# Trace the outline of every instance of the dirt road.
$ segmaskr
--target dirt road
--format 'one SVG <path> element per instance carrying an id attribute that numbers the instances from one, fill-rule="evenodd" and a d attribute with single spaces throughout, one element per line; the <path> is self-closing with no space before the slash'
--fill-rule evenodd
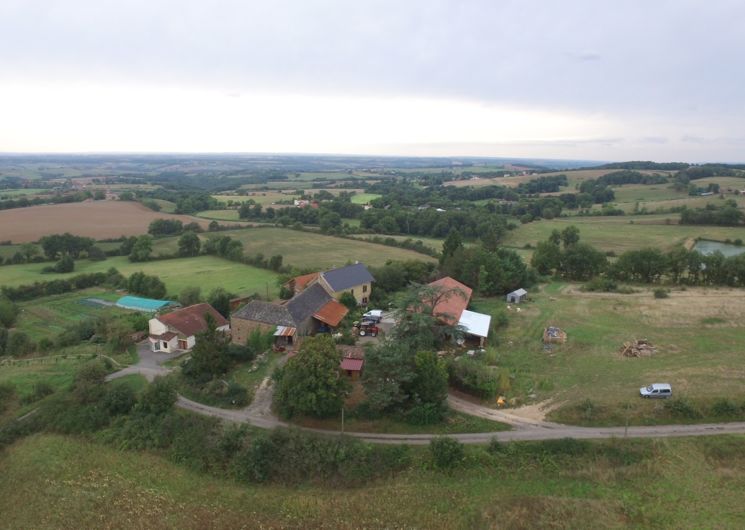
<path id="1" fill-rule="evenodd" d="M 457 434 L 448 436 L 467 444 L 484 444 L 495 438 L 501 441 L 534 441 L 567 438 L 588 439 L 623 438 L 659 438 L 693 436 L 706 436 L 726 434 L 745 434 L 745 422 L 709 424 L 644 426 L 638 427 L 606 427 L 594 428 L 565 425 L 517 416 L 506 411 L 495 410 L 468 401 L 450 394 L 447 401 L 451 408 L 464 413 L 508 424 L 513 428 L 509 431 Z M 201 404 L 179 396 L 176 405 L 186 410 L 232 422 L 247 423 L 256 427 L 268 429 L 290 426 L 273 415 L 271 409 L 273 386 L 268 376 L 262 381 L 250 406 L 239 410 L 222 409 Z M 151 352 L 145 343 L 138 346 L 140 361 L 136 364 L 109 375 L 107 381 L 138 372 L 150 381 L 159 375 L 167 375 L 171 370 L 162 364 L 174 356 Z M 376 443 L 421 445 L 440 435 L 430 434 L 409 435 L 405 434 L 378 434 L 346 432 L 345 435 Z M 307 431 L 324 434 L 338 434 L 337 431 L 301 428 Z"/>

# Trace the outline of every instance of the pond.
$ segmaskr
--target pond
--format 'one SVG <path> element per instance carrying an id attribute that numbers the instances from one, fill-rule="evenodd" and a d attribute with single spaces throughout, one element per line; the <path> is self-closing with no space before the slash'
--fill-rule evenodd
<path id="1" fill-rule="evenodd" d="M 729 257 L 745 253 L 745 246 L 739 246 L 732 244 L 709 240 L 698 240 L 694 246 L 693 249 L 704 255 L 712 254 L 717 251 L 721 252 L 724 256 Z"/>

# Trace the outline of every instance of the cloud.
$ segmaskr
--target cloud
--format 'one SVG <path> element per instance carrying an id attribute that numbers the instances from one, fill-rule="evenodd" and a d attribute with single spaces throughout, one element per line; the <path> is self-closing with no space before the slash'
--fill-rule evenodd
<path id="1" fill-rule="evenodd" d="M 153 92 L 188 90 L 222 94 L 204 105 L 214 105 L 225 94 L 242 101 L 263 93 L 285 98 L 290 108 L 296 97 L 334 99 L 466 102 L 476 106 L 542 114 L 549 121 L 519 137 L 528 141 L 556 140 L 562 134 L 552 130 L 552 116 L 573 116 L 587 123 L 564 138 L 627 138 L 623 146 L 639 146 L 639 153 L 655 147 L 684 156 L 692 141 L 681 138 L 680 130 L 692 138 L 736 138 L 742 136 L 745 119 L 745 31 L 745 3 L 734 1 L 665 0 L 657 2 L 630 0 L 615 5 L 588 0 L 543 1 L 439 0 L 275 0 L 268 2 L 233 0 L 87 0 L 3 0 L 0 5 L 0 85 L 34 88 L 55 86 L 118 87 Z M 427 143 L 429 130 L 400 126 L 392 116 L 391 130 L 404 129 L 411 135 L 403 143 Z M 572 144 L 591 153 L 618 147 L 622 142 Z M 22 94 L 12 105 L 32 109 L 39 102 Z M 455 126 L 453 132 L 452 142 L 471 140 L 469 131 Z M 342 123 L 349 107 L 323 106 Z M 298 118 L 279 110 L 277 116 L 287 127 L 296 127 Z M 20 125 L 1 120 L 0 130 L 7 138 Z M 481 140 L 489 141 L 493 132 L 480 126 Z M 712 157 L 723 152 L 716 145 L 706 144 Z M 344 138 L 328 137 L 330 151 Z M 446 109 L 447 120 L 459 121 Z M 168 135 L 167 123 L 157 125 Z M 741 156 L 731 149 L 728 157 Z"/>

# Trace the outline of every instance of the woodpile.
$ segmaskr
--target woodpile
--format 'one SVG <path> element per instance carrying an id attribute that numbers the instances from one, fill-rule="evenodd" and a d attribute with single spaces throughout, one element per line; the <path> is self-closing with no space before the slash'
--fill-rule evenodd
<path id="1" fill-rule="evenodd" d="M 622 356 L 629 357 L 648 357 L 656 353 L 656 348 L 646 339 L 638 339 L 632 342 L 625 342 L 619 352 Z"/>
<path id="2" fill-rule="evenodd" d="M 544 329 L 543 340 L 544 344 L 548 344 L 557 343 L 561 344 L 565 343 L 567 339 L 567 335 L 564 331 L 557 327 L 549 327 Z"/>

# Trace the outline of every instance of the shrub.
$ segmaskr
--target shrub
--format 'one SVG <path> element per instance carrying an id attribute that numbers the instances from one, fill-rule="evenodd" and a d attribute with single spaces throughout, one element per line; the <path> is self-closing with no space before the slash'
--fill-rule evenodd
<path id="1" fill-rule="evenodd" d="M 701 416 L 700 412 L 685 398 L 667 399 L 664 404 L 665 409 L 671 416 L 680 418 L 691 419 L 695 419 Z"/>
<path id="2" fill-rule="evenodd" d="M 443 404 L 437 403 L 421 403 L 416 405 L 406 412 L 403 419 L 408 423 L 414 425 L 433 425 L 441 422 L 445 416 L 446 408 Z"/>
<path id="3" fill-rule="evenodd" d="M 654 297 L 654 298 L 658 299 L 662 299 L 670 297 L 669 296 L 669 290 L 664 288 L 658 288 L 653 291 Z"/>
<path id="4" fill-rule="evenodd" d="M 123 384 L 115 384 L 109 388 L 102 401 L 102 405 L 111 416 L 126 414 L 130 412 L 136 403 L 136 399 L 134 391 L 129 385 Z"/>
<path id="5" fill-rule="evenodd" d="M 492 437 L 486 449 L 489 454 L 496 455 L 502 454 L 506 452 L 507 448 L 506 443 L 500 442 L 496 437 Z"/>
<path id="6" fill-rule="evenodd" d="M 161 377 L 157 377 L 154 382 L 147 386 L 135 408 L 136 411 L 142 414 L 161 415 L 166 413 L 172 410 L 178 396 L 172 381 Z"/>
<path id="7" fill-rule="evenodd" d="M 461 358 L 448 364 L 449 379 L 450 383 L 458 389 L 485 399 L 490 399 L 496 396 L 499 390 L 499 382 L 495 376 L 481 363 L 475 360 L 465 358 Z"/>
<path id="8" fill-rule="evenodd" d="M 6 410 L 10 403 L 16 396 L 16 390 L 15 386 L 9 383 L 0 383 L 0 413 Z"/>
<path id="9" fill-rule="evenodd" d="M 594 403 L 588 398 L 581 402 L 578 406 L 579 411 L 581 412 L 582 416 L 585 420 L 591 420 L 594 416 L 595 411 L 596 407 Z"/>
<path id="10" fill-rule="evenodd" d="M 729 418 L 739 416 L 742 411 L 736 404 L 726 398 L 722 398 L 715 401 L 711 408 L 711 412 L 714 416 L 725 417 Z"/>
<path id="11" fill-rule="evenodd" d="M 54 389 L 48 382 L 44 381 L 40 381 L 35 383 L 30 394 L 25 397 L 23 401 L 27 404 L 35 402 L 40 400 L 54 393 Z"/>
<path id="12" fill-rule="evenodd" d="M 446 437 L 437 437 L 432 439 L 429 446 L 433 464 L 440 469 L 451 469 L 459 465 L 463 462 L 465 455 L 464 445 L 454 439 Z"/>

